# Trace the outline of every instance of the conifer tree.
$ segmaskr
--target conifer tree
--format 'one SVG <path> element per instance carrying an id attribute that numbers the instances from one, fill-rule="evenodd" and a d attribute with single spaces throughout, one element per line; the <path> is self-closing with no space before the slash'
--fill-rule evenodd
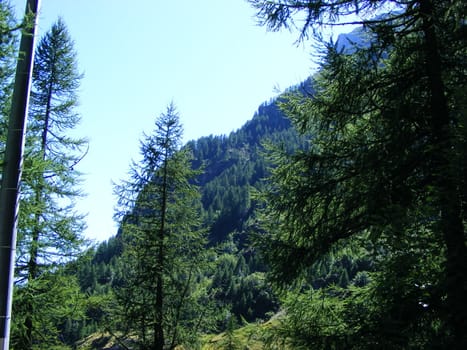
<path id="1" fill-rule="evenodd" d="M 162 349 L 173 348 L 188 337 L 195 335 L 200 323 L 196 315 L 202 315 L 194 293 L 196 282 L 200 277 L 199 272 L 205 262 L 205 234 L 199 229 L 201 206 L 200 197 L 197 187 L 192 183 L 197 173 L 191 169 L 190 152 L 187 148 L 180 149 L 182 129 L 175 107 L 172 103 L 163 114 L 156 120 L 154 134 L 145 136 L 141 144 L 142 161 L 131 166 L 131 179 L 115 187 L 122 208 L 118 213 L 122 218 L 122 236 L 125 244 L 123 257 L 126 265 L 123 287 L 117 290 L 117 298 L 122 308 L 120 318 L 127 333 L 136 332 L 140 348 Z"/>
<path id="2" fill-rule="evenodd" d="M 340 243 L 369 233 L 373 241 L 384 246 L 386 266 L 382 266 L 384 273 L 379 276 L 377 290 L 387 309 L 380 312 L 381 319 L 370 321 L 373 327 L 379 323 L 383 332 L 385 320 L 393 333 L 407 337 L 384 345 L 408 347 L 435 342 L 447 348 L 464 348 L 467 344 L 465 333 L 467 310 L 463 299 L 467 289 L 465 218 L 465 183 L 463 178 L 465 153 L 465 98 L 460 96 L 465 89 L 465 24 L 466 4 L 461 1 L 415 0 L 407 1 L 276 1 L 252 0 L 261 21 L 274 30 L 294 26 L 302 19 L 301 38 L 306 37 L 310 30 L 319 32 L 322 27 L 348 21 L 361 25 L 370 42 L 366 45 L 354 45 L 349 51 L 341 52 L 333 45 L 329 45 L 322 63 L 322 70 L 315 79 L 315 90 L 311 97 L 292 97 L 284 107 L 295 121 L 297 127 L 313 134 L 311 151 L 297 153 L 292 157 L 284 151 L 276 155 L 279 165 L 274 172 L 275 184 L 266 195 L 271 206 L 269 229 L 274 233 L 266 251 L 275 265 L 278 279 L 287 279 L 308 266 Z M 401 287 L 388 294 L 388 287 L 395 282 Z M 404 319 L 399 318 L 402 303 L 408 312 Z M 420 303 L 428 294 L 430 301 L 424 309 Z"/>
<path id="3" fill-rule="evenodd" d="M 39 344 L 43 347 L 58 340 L 52 326 L 63 310 L 58 310 L 55 303 L 65 295 L 71 296 L 77 294 L 78 286 L 72 281 L 65 281 L 67 277 L 60 274 L 59 265 L 78 254 L 84 243 L 82 236 L 84 228 L 83 216 L 77 213 L 74 208 L 75 199 L 82 194 L 78 188 L 79 174 L 74 168 L 83 156 L 85 143 L 84 139 L 75 139 L 69 136 L 70 131 L 76 127 L 80 120 L 75 110 L 77 103 L 77 92 L 81 76 L 77 69 L 76 53 L 64 22 L 60 18 L 45 35 L 40 42 L 36 50 L 30 104 L 28 129 L 26 137 L 24 174 L 22 184 L 20 217 L 18 230 L 17 277 L 18 286 L 14 303 L 14 309 L 18 310 L 15 319 L 14 346 L 30 350 Z M 44 335 L 44 327 L 49 331 Z"/>

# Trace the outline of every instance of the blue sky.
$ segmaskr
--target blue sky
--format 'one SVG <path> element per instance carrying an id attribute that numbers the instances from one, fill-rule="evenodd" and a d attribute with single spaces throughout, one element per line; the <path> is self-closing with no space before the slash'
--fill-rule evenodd
<path id="1" fill-rule="evenodd" d="M 185 141 L 205 136 L 227 134 L 239 128 L 251 118 L 259 105 L 276 94 L 275 88 L 282 90 L 303 80 L 314 71 L 311 56 L 311 43 L 294 44 L 298 34 L 286 32 L 272 33 L 256 25 L 254 11 L 245 0 L 162 0 L 140 0 L 136 1 L 116 0 L 42 0 L 39 24 L 40 37 L 60 15 L 64 19 L 74 40 L 80 69 L 84 74 L 79 94 L 81 103 L 77 111 L 83 120 L 74 133 L 89 139 L 89 152 L 77 168 L 84 173 L 82 188 L 88 195 L 77 203 L 77 209 L 83 213 L 88 213 L 86 237 L 100 241 L 116 234 L 117 225 L 112 219 L 116 199 L 113 194 L 112 183 L 126 178 L 131 160 L 139 161 L 139 141 L 143 132 L 150 133 L 153 129 L 153 122 L 172 100 L 177 106 L 185 132 Z M 21 14 L 27 0 L 12 0 L 13 4 Z"/>

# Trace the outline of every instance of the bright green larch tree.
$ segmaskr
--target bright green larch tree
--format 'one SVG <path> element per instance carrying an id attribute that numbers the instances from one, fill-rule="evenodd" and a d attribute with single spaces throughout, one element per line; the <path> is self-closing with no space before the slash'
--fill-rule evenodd
<path id="1" fill-rule="evenodd" d="M 182 129 L 178 113 L 172 103 L 163 114 L 156 120 L 154 133 L 144 136 L 140 149 L 142 160 L 132 165 L 130 172 L 130 179 L 115 187 L 121 208 L 118 212 L 122 219 L 121 234 L 125 245 L 123 257 L 126 273 L 120 287 L 116 292 L 123 328 L 128 335 L 137 333 L 137 342 L 141 349 L 172 349 L 184 341 L 195 341 L 198 329 L 204 323 L 202 307 L 198 302 L 198 297 L 203 296 L 199 289 L 202 278 L 201 271 L 206 265 L 205 234 L 200 228 L 201 220 L 201 208 L 200 195 L 197 187 L 193 182 L 198 172 L 191 168 L 191 151 L 186 148 L 181 149 Z"/>
<path id="2" fill-rule="evenodd" d="M 77 256 L 83 246 L 84 241 L 82 236 L 84 229 L 83 215 L 77 213 L 74 207 L 76 199 L 82 194 L 79 188 L 80 174 L 75 168 L 86 152 L 86 143 L 84 139 L 71 137 L 71 133 L 81 120 L 75 109 L 78 103 L 77 94 L 81 75 L 78 71 L 76 55 L 71 38 L 63 20 L 59 19 L 44 36 L 39 43 L 36 50 L 26 138 L 24 170 L 20 200 L 21 206 L 18 233 L 16 272 L 17 276 L 17 289 L 14 301 L 14 310 L 15 314 L 12 345 L 16 348 L 29 349 L 42 348 L 60 341 L 57 337 L 57 327 L 63 319 L 71 315 L 74 308 L 73 301 L 78 294 L 77 283 L 60 274 L 61 264 Z"/>

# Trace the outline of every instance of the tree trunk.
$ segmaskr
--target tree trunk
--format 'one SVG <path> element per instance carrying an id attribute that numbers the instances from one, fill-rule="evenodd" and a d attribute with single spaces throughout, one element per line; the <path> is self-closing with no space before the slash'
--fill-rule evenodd
<path id="1" fill-rule="evenodd" d="M 168 177 L 168 150 L 166 147 L 163 162 L 163 178 L 162 187 L 161 210 L 161 220 L 158 235 L 159 248 L 158 257 L 158 268 L 159 270 L 157 278 L 156 295 L 156 316 L 154 334 L 155 339 L 154 350 L 163 350 L 165 341 L 164 337 L 163 322 L 163 316 L 164 298 L 163 294 L 164 290 L 163 285 L 164 263 L 164 240 L 166 225 L 166 213 L 168 192 L 168 183 L 167 185 Z M 169 139 L 169 127 L 167 130 L 166 139 Z"/>
<path id="2" fill-rule="evenodd" d="M 181 314 L 182 307 L 185 301 L 185 299 L 188 294 L 191 283 L 192 275 L 194 266 L 190 266 L 189 274 L 182 293 L 181 293 L 179 302 L 176 308 L 175 315 L 175 320 L 173 324 L 172 325 L 173 331 L 170 344 L 169 350 L 173 350 L 175 348 L 178 335 L 178 326 Z"/>
<path id="3" fill-rule="evenodd" d="M 35 226 L 32 233 L 31 242 L 31 246 L 29 251 L 28 272 L 28 284 L 32 283 L 38 276 L 38 247 L 40 236 L 40 213 L 37 211 L 34 217 Z M 44 118 L 44 124 L 41 137 L 41 147 L 40 151 L 42 154 L 42 160 L 45 161 L 46 157 L 47 138 L 49 129 L 52 94 L 53 93 L 52 82 L 53 78 L 52 76 L 48 88 L 46 110 Z M 32 316 L 34 312 L 34 305 L 32 300 L 29 300 L 27 307 L 28 313 L 25 320 L 26 334 L 27 341 L 29 342 L 29 348 L 32 348 L 33 326 L 33 321 Z M 43 179 L 42 179 L 36 191 L 35 204 L 41 203 L 41 200 L 44 189 Z"/>

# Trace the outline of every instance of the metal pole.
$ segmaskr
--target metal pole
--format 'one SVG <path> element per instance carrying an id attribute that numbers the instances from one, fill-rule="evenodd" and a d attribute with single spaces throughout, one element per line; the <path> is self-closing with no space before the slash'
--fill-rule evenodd
<path id="1" fill-rule="evenodd" d="M 34 15 L 34 21 L 30 27 L 22 33 L 16 71 L 14 88 L 5 149 L 0 194 L 0 350 L 5 350 L 9 349 L 10 328 L 16 245 L 16 234 L 18 214 L 18 203 L 26 123 L 34 53 L 34 42 L 38 16 L 37 16 L 40 0 L 27 0 L 25 13 Z"/>

